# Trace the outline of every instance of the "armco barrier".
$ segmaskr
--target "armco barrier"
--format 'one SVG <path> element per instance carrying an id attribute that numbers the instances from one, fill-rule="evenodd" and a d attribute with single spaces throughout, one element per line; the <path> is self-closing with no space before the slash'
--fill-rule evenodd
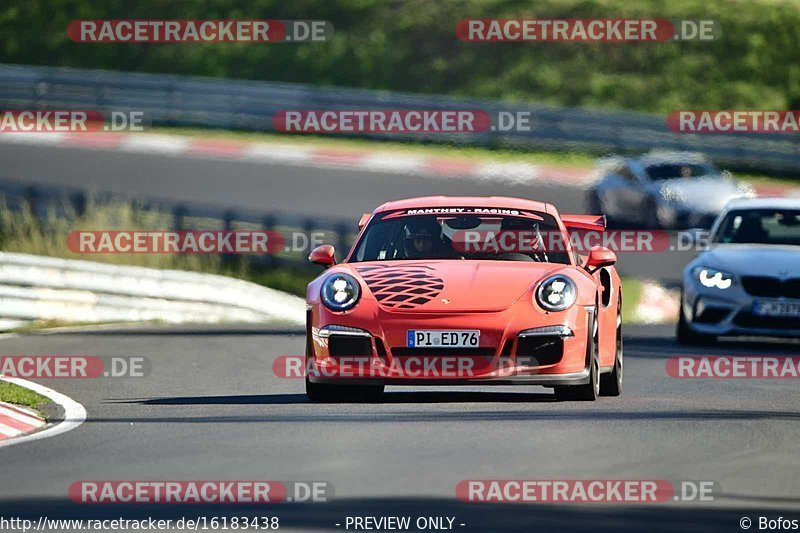
<path id="1" fill-rule="evenodd" d="M 798 136 L 790 134 L 675 134 L 667 127 L 664 116 L 620 111 L 602 111 L 541 105 L 524 102 L 504 102 L 360 89 L 325 87 L 302 84 L 219 79 L 198 77 L 0 64 L 0 109 L 89 109 L 101 111 L 143 111 L 155 126 L 185 126 L 268 131 L 273 129 L 272 118 L 277 111 L 291 109 L 482 109 L 493 115 L 500 111 L 529 111 L 533 128 L 529 131 L 488 132 L 477 134 L 391 134 L 394 139 L 439 141 L 469 145 L 551 148 L 564 150 L 585 149 L 600 152 L 641 152 L 656 148 L 705 152 L 718 163 L 734 169 L 758 169 L 765 172 L 794 173 L 800 170 L 800 147 Z"/>
<path id="2" fill-rule="evenodd" d="M 181 271 L 110 265 L 78 260 L 69 260 L 15 253 L 0 253 L 0 326 L 8 319 L 9 324 L 19 325 L 14 321 L 51 320 L 74 322 L 158 321 L 173 323 L 196 323 L 237 322 L 260 323 L 278 321 L 293 324 L 303 324 L 305 320 L 304 302 L 301 298 L 245 281 L 217 275 Z"/>

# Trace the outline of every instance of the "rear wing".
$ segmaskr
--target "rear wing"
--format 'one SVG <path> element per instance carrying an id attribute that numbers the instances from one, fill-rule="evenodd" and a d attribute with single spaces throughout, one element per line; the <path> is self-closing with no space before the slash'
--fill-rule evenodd
<path id="1" fill-rule="evenodd" d="M 561 215 L 561 219 L 568 230 L 585 230 L 604 231 L 606 227 L 606 219 L 605 215 Z"/>

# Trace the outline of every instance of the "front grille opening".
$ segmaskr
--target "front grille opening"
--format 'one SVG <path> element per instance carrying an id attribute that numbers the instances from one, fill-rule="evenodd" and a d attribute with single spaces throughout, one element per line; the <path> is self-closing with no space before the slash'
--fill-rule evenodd
<path id="1" fill-rule="evenodd" d="M 695 322 L 709 324 L 717 323 L 724 319 L 730 312 L 730 310 L 723 308 L 707 307 L 700 314 L 695 317 Z"/>
<path id="2" fill-rule="evenodd" d="M 365 337 L 339 336 L 333 335 L 329 339 L 329 353 L 331 357 L 353 357 L 362 356 L 367 357 L 372 356 L 371 338 Z"/>
<path id="3" fill-rule="evenodd" d="M 384 360 L 388 357 L 387 356 L 384 344 L 382 340 L 378 337 L 376 337 L 375 340 L 376 347 L 377 353 L 380 358 Z"/>
<path id="4" fill-rule="evenodd" d="M 507 339 L 504 344 L 501 352 L 501 356 L 507 357 L 511 355 L 512 354 L 513 344 L 513 339 Z"/>
<path id="5" fill-rule="evenodd" d="M 559 337 L 538 336 L 536 337 L 519 337 L 517 342 L 516 357 L 518 365 L 533 366 L 543 366 L 557 364 L 561 359 L 563 355 L 563 340 Z"/>
<path id="6" fill-rule="evenodd" d="M 800 318 L 796 317 L 772 317 L 755 315 L 749 312 L 743 311 L 738 313 L 734 319 L 735 324 L 742 327 L 753 328 L 758 328 L 780 330 L 800 329 Z"/>
<path id="7" fill-rule="evenodd" d="M 742 284 L 745 291 L 750 295 L 764 297 L 775 297 L 800 298 L 800 278 L 795 278 L 784 281 L 775 277 L 761 276 L 746 276 L 742 278 Z"/>

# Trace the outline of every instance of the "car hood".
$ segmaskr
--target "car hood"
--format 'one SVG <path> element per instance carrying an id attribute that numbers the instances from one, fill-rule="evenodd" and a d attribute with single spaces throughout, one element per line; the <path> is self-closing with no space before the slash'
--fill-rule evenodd
<path id="1" fill-rule="evenodd" d="M 722 210 L 726 203 L 731 199 L 748 195 L 748 191 L 732 180 L 720 177 L 709 177 L 705 178 L 688 178 L 670 179 L 659 186 L 663 196 L 680 198 L 680 203 L 696 211 L 707 213 L 716 213 Z"/>
<path id="2" fill-rule="evenodd" d="M 465 312 L 498 311 L 510 307 L 537 282 L 548 275 L 564 268 L 564 264 L 502 261 L 447 260 L 443 261 L 415 261 L 369 262 L 346 265 L 361 278 L 383 309 L 400 312 L 413 310 L 423 312 Z"/>
<path id="3" fill-rule="evenodd" d="M 692 267 L 701 265 L 721 270 L 738 275 L 771 276 L 782 277 L 800 277 L 800 246 L 788 246 L 745 244 L 720 244 L 697 257 L 692 263 Z"/>

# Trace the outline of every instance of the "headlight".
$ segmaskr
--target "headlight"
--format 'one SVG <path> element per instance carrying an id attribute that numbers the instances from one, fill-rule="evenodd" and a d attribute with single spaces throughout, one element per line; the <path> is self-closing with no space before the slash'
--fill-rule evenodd
<path id="1" fill-rule="evenodd" d="M 733 283 L 734 278 L 732 274 L 706 267 L 698 266 L 693 269 L 693 276 L 705 287 L 715 287 L 721 289 L 728 289 Z"/>
<path id="2" fill-rule="evenodd" d="M 544 309 L 550 311 L 562 311 L 568 308 L 575 302 L 577 294 L 577 290 L 573 281 L 565 275 L 557 274 L 546 279 L 541 283 L 535 293 L 535 297 L 539 305 Z"/>
<path id="3" fill-rule="evenodd" d="M 345 311 L 355 306 L 360 296 L 360 287 L 358 281 L 352 276 L 347 274 L 339 273 L 329 276 L 323 283 L 321 289 L 321 298 L 326 307 L 334 311 Z"/>

